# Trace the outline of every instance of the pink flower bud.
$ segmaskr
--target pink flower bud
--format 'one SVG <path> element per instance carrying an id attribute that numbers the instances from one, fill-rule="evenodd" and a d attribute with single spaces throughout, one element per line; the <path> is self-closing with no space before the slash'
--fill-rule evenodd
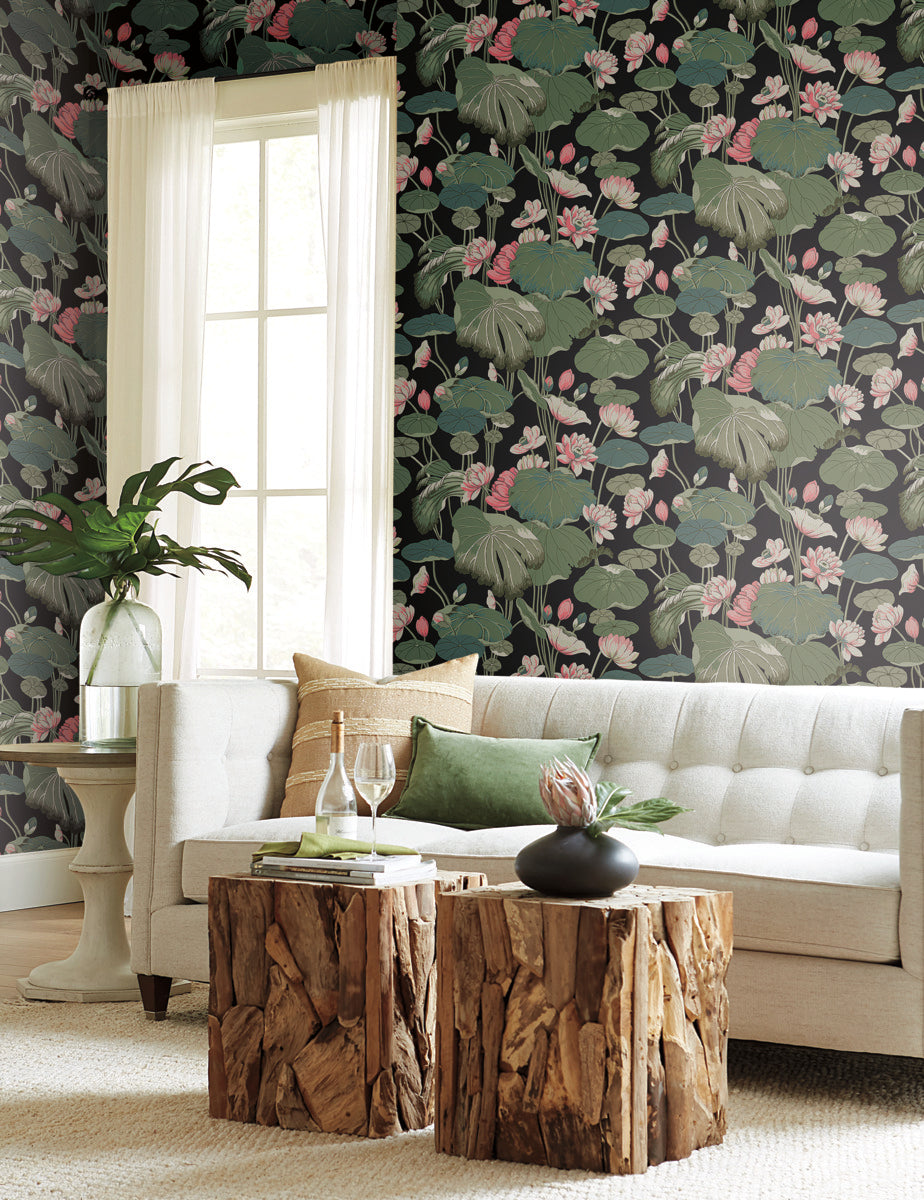
<path id="1" fill-rule="evenodd" d="M 796 488 L 790 487 L 787 492 L 788 498 L 790 502 L 795 502 L 798 494 Z"/>
<path id="2" fill-rule="evenodd" d="M 549 375 L 549 376 L 544 377 L 544 384 L 547 389 L 551 389 L 553 385 L 553 377 Z"/>
<path id="3" fill-rule="evenodd" d="M 669 49 L 664 43 L 660 43 L 656 48 L 655 53 L 658 62 L 665 66 L 668 61 L 669 57 Z"/>
<path id="4" fill-rule="evenodd" d="M 902 158 L 906 166 L 913 168 L 917 159 L 917 152 L 911 147 L 906 147 L 902 153 Z"/>
<path id="5" fill-rule="evenodd" d="M 552 615 L 552 610 L 551 605 L 545 605 L 543 608 L 543 614 L 546 620 L 550 620 Z"/>
<path id="6" fill-rule="evenodd" d="M 660 270 L 655 277 L 655 284 L 662 292 L 666 292 L 669 285 L 669 279 L 665 271 Z"/>
<path id="7" fill-rule="evenodd" d="M 790 24 L 792 25 L 787 26 L 787 34 L 790 39 L 794 38 L 796 33 L 796 29 L 794 25 Z"/>
<path id="8" fill-rule="evenodd" d="M 428 188 L 431 186 L 433 177 L 431 170 L 427 167 L 423 167 L 419 172 L 418 178 L 424 187 Z"/>
<path id="9" fill-rule="evenodd" d="M 430 408 L 431 404 L 431 397 L 428 391 L 420 391 L 418 398 L 418 405 L 423 412 L 427 412 Z"/>
<path id="10" fill-rule="evenodd" d="M 804 270 L 808 270 L 812 268 L 818 263 L 819 259 L 818 251 L 814 246 L 805 251 L 802 257 L 802 266 Z"/>
<path id="11" fill-rule="evenodd" d="M 904 384 L 903 391 L 905 396 L 911 403 L 915 403 L 918 395 L 918 386 L 914 381 L 909 380 Z"/>
<path id="12" fill-rule="evenodd" d="M 545 158 L 547 165 L 551 166 L 554 161 L 554 152 L 550 150 L 545 152 Z"/>
<path id="13" fill-rule="evenodd" d="M 559 154 L 560 162 L 564 165 L 566 165 L 573 161 L 576 152 L 575 147 L 572 143 L 567 143 L 562 149 Z"/>
<path id="14" fill-rule="evenodd" d="M 655 508 L 655 514 L 660 521 L 665 522 L 669 515 L 669 510 L 667 505 L 663 500 L 656 503 Z"/>
<path id="15" fill-rule="evenodd" d="M 564 392 L 570 389 L 573 385 L 575 381 L 574 372 L 570 369 L 566 369 L 559 377 L 558 384 L 560 391 Z"/>
<path id="16" fill-rule="evenodd" d="M 543 764 L 540 769 L 539 792 L 543 803 L 555 823 L 560 826 L 585 827 L 593 823 L 597 815 L 595 789 L 588 775 L 567 758 L 562 761 L 553 758 L 550 762 Z"/>
<path id="17" fill-rule="evenodd" d="M 804 503 L 811 503 L 817 499 L 820 490 L 817 481 L 813 480 L 803 487 L 802 498 Z"/>
<path id="18" fill-rule="evenodd" d="M 905 631 L 911 639 L 916 640 L 918 637 L 920 630 L 919 622 L 913 617 L 909 617 L 905 623 Z"/>
<path id="19" fill-rule="evenodd" d="M 787 263 L 790 268 L 795 268 L 797 262 L 796 255 L 790 254 L 787 258 Z"/>
<path id="20" fill-rule="evenodd" d="M 119 43 L 123 43 L 131 37 L 132 29 L 130 24 L 124 23 L 118 29 L 116 36 Z"/>
<path id="21" fill-rule="evenodd" d="M 804 22 L 801 31 L 801 33 L 803 40 L 808 40 L 816 35 L 818 28 L 818 21 L 813 17 Z"/>
<path id="22" fill-rule="evenodd" d="M 557 619 L 560 621 L 565 621 L 573 614 L 574 606 L 571 599 L 566 599 L 559 604 L 557 610 Z"/>
<path id="23" fill-rule="evenodd" d="M 415 624 L 415 629 L 420 637 L 426 637 L 429 631 L 429 623 L 425 617 L 421 616 L 418 619 Z"/>

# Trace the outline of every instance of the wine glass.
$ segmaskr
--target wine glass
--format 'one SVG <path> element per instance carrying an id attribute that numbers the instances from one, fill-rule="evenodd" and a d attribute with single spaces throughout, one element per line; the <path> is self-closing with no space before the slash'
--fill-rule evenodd
<path id="1" fill-rule="evenodd" d="M 354 766 L 354 782 L 357 790 L 369 806 L 372 816 L 371 851 L 368 857 L 374 861 L 382 857 L 376 853 L 376 816 L 378 805 L 390 794 L 396 779 L 396 769 L 391 745 L 374 742 L 360 742 Z"/>

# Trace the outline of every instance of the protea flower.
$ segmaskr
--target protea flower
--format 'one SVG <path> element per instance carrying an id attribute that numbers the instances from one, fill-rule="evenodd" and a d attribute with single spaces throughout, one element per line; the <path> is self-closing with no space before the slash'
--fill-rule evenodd
<path id="1" fill-rule="evenodd" d="M 595 822 L 597 814 L 597 806 L 594 786 L 586 773 L 569 759 L 559 760 L 553 758 L 549 763 L 543 764 L 540 770 L 539 792 L 543 803 L 556 825 L 572 827 L 587 827 Z"/>

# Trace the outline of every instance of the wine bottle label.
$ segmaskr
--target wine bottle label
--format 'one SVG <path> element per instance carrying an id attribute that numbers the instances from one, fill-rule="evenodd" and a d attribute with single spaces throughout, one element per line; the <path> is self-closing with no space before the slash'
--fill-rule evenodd
<path id="1" fill-rule="evenodd" d="M 357 835 L 357 817 L 353 814 L 331 814 L 327 819 L 327 834 L 334 837 L 340 837 L 356 839 Z"/>

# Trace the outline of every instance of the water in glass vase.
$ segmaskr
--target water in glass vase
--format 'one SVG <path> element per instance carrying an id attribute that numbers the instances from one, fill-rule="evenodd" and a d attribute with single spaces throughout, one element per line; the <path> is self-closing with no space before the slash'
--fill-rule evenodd
<path id="1" fill-rule="evenodd" d="M 137 723 L 138 686 L 93 686 L 83 685 L 80 689 L 80 712 L 82 729 L 86 731 L 82 739 L 83 744 L 116 749 L 132 749 L 136 744 Z"/>
<path id="2" fill-rule="evenodd" d="M 81 621 L 79 666 L 80 686 L 80 741 L 86 745 L 125 749 L 133 748 L 136 740 L 138 694 L 141 684 L 159 681 L 161 674 L 161 627 L 156 612 L 139 602 L 128 598 L 108 599 L 88 610 Z"/>

